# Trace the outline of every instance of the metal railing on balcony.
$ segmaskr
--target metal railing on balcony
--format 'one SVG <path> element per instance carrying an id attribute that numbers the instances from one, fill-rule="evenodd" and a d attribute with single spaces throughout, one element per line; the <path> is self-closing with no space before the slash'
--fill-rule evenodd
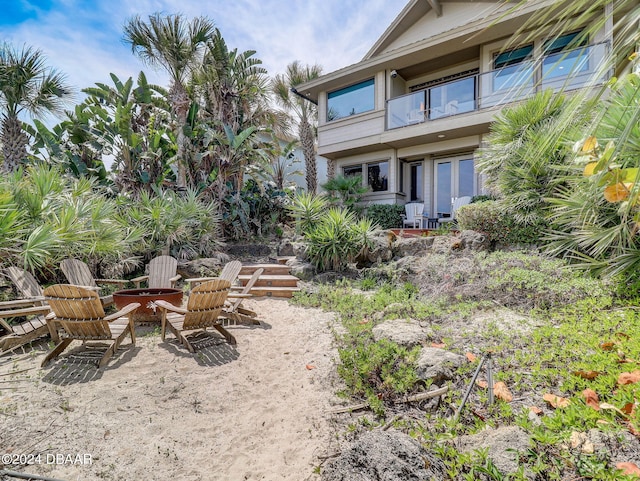
<path id="1" fill-rule="evenodd" d="M 605 82 L 608 74 L 601 71 L 604 60 L 610 49 L 607 42 L 563 51 L 544 56 L 537 62 L 531 61 L 509 66 L 504 68 L 443 83 L 388 100 L 386 114 L 387 130 L 403 127 L 437 119 L 515 102 L 532 96 L 535 92 L 551 88 L 555 90 L 572 90 Z"/>

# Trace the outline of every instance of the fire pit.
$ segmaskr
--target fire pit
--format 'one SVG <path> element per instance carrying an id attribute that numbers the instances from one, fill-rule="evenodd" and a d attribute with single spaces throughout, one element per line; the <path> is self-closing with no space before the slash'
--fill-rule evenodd
<path id="1" fill-rule="evenodd" d="M 113 299 L 118 309 L 121 309 L 128 304 L 134 302 L 138 302 L 142 305 L 133 313 L 133 320 L 136 322 L 160 322 L 161 316 L 159 311 L 155 312 L 149 306 L 150 303 L 158 300 L 164 300 L 176 306 L 180 307 L 182 304 L 183 293 L 181 289 L 173 288 L 143 288 L 139 289 L 128 289 L 117 291 L 113 293 Z"/>

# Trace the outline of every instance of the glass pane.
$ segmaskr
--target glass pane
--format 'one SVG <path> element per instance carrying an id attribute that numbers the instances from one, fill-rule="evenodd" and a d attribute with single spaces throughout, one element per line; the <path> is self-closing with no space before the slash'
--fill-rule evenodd
<path id="1" fill-rule="evenodd" d="M 425 91 L 419 91 L 414 93 L 406 95 L 389 100 L 387 107 L 387 127 L 391 129 L 424 122 L 425 118 L 424 114 L 425 108 Z"/>
<path id="2" fill-rule="evenodd" d="M 431 88 L 429 94 L 430 118 L 434 119 L 475 110 L 475 77 L 470 77 Z"/>
<path id="3" fill-rule="evenodd" d="M 516 49 L 501 53 L 502 54 L 497 55 L 494 61 L 494 69 L 499 69 L 507 66 L 521 63 L 530 56 L 533 50 L 533 45 L 528 45 Z"/>
<path id="4" fill-rule="evenodd" d="M 374 164 L 367 164 L 368 180 L 368 184 L 374 192 L 384 191 L 388 190 L 388 162 L 382 162 Z"/>
<path id="5" fill-rule="evenodd" d="M 493 92 L 501 90 L 510 89 L 517 87 L 533 85 L 533 65 L 528 63 L 524 64 L 518 64 L 506 67 L 493 73 Z"/>
<path id="6" fill-rule="evenodd" d="M 437 175 L 436 198 L 436 209 L 439 214 L 451 214 L 451 199 L 452 195 L 451 186 L 451 162 L 443 162 L 441 163 L 437 163 Z"/>
<path id="7" fill-rule="evenodd" d="M 458 197 L 469 196 L 474 196 L 474 161 L 471 159 L 467 160 L 463 160 L 459 161 L 458 188 Z"/>
<path id="8" fill-rule="evenodd" d="M 562 77 L 588 70 L 587 52 L 586 49 L 577 49 L 577 50 L 561 52 L 545 57 L 542 63 L 542 71 L 543 79 L 548 80 L 549 78 Z"/>
<path id="9" fill-rule="evenodd" d="M 332 92 L 328 93 L 328 107 L 327 120 L 329 121 L 372 110 L 374 109 L 374 80 L 372 79 Z"/>
<path id="10" fill-rule="evenodd" d="M 354 166 L 347 166 L 343 167 L 343 175 L 346 177 L 352 177 L 357 176 L 362 177 L 362 165 L 356 165 Z"/>
<path id="11" fill-rule="evenodd" d="M 411 201 L 422 200 L 423 187 L 422 180 L 422 164 L 415 164 L 411 166 L 411 184 L 410 199 Z"/>

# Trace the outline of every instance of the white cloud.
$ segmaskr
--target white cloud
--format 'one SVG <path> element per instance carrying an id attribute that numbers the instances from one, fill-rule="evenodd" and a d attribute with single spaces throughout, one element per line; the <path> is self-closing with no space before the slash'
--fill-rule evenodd
<path id="1" fill-rule="evenodd" d="M 190 0 L 53 0 L 54 8 L 50 11 L 40 13 L 40 17 L 10 26 L 0 25 L 0 38 L 16 45 L 28 44 L 44 51 L 48 58 L 49 65 L 66 74 L 70 83 L 79 88 L 91 87 L 97 82 L 110 83 L 109 73 L 113 72 L 121 78 L 134 77 L 144 69 L 151 81 L 163 83 L 165 76 L 155 73 L 139 61 L 122 41 L 122 27 L 128 19 L 137 14 L 144 18 L 153 13 L 182 13 L 188 17 L 207 16 L 215 22 L 230 48 L 257 51 L 256 57 L 262 60 L 270 75 L 283 72 L 287 64 L 299 59 L 304 64 L 320 64 L 326 73 L 357 62 L 368 50 L 404 6 L 406 0 L 329 0 L 317 1 L 237 0 L 210 0 L 206 2 Z"/>

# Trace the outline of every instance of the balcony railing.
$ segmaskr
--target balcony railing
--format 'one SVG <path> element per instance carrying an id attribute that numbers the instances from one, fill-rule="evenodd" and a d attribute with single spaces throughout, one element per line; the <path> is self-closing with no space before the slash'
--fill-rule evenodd
<path id="1" fill-rule="evenodd" d="M 609 50 L 607 42 L 546 55 L 538 62 L 524 62 L 501 69 L 450 81 L 388 100 L 386 116 L 388 130 L 505 104 L 531 97 L 535 92 L 551 88 L 555 90 L 571 90 L 607 81 L 600 69 Z"/>

